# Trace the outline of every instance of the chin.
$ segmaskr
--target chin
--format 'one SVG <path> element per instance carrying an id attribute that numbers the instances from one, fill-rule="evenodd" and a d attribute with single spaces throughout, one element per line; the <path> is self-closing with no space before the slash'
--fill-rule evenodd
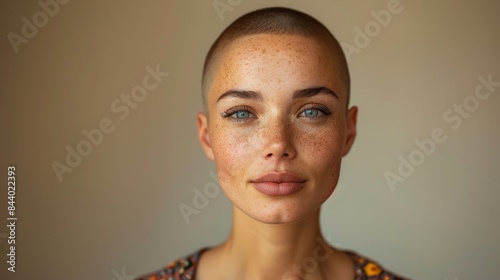
<path id="1" fill-rule="evenodd" d="M 304 204 L 291 203 L 285 205 L 281 203 L 275 203 L 272 208 L 268 209 L 258 209 L 254 208 L 249 211 L 243 211 L 246 215 L 253 219 L 262 223 L 271 224 L 292 224 L 300 222 L 308 218 L 311 214 L 315 212 L 314 210 L 319 209 L 320 206 L 316 207 L 313 209 L 306 209 Z M 296 208 L 299 204 L 301 208 Z"/>

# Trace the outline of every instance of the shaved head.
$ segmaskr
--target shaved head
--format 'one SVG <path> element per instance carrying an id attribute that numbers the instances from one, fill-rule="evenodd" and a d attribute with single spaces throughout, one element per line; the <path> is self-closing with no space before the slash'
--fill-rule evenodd
<path id="1" fill-rule="evenodd" d="M 207 111 L 207 104 L 208 94 L 212 85 L 213 76 L 215 73 L 224 54 L 234 41 L 244 36 L 260 34 L 291 35 L 297 35 L 312 39 L 325 46 L 333 58 L 332 65 L 335 67 L 334 72 L 338 74 L 346 93 L 346 107 L 349 103 L 350 83 L 350 77 L 345 56 L 339 43 L 324 25 L 314 18 L 304 13 L 288 8 L 278 8 L 276 7 L 257 10 L 244 15 L 239 18 L 226 28 L 214 43 L 206 56 L 203 72 L 202 83 L 202 94 L 205 111 Z"/>

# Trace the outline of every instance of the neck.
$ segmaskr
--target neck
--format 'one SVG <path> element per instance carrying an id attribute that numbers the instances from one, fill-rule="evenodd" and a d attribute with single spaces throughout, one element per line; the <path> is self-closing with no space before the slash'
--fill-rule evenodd
<path id="1" fill-rule="evenodd" d="M 320 278 L 329 271 L 329 262 L 334 258 L 328 258 L 335 252 L 327 244 L 321 234 L 319 222 L 319 209 L 303 220 L 293 224 L 265 224 L 253 219 L 234 206 L 233 217 L 233 227 L 229 238 L 222 246 L 221 250 L 231 265 L 229 273 L 236 275 L 241 279 L 241 275 L 245 275 L 248 279 L 305 279 Z"/>

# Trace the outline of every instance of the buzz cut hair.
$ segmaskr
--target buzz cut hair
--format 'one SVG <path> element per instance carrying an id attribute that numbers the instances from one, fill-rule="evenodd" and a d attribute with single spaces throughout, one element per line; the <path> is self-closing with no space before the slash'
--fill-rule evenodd
<path id="1" fill-rule="evenodd" d="M 293 9 L 280 7 L 271 7 L 253 11 L 242 16 L 237 19 L 226 28 L 212 45 L 205 59 L 202 77 L 202 89 L 203 107 L 207 110 L 207 105 L 208 93 L 212 82 L 214 71 L 224 53 L 235 39 L 249 35 L 263 34 L 286 35 L 297 35 L 316 40 L 321 43 L 325 44 L 327 48 L 332 54 L 335 60 L 333 64 L 343 84 L 346 94 L 346 106 L 349 106 L 350 92 L 350 76 L 347 61 L 344 53 L 338 41 L 333 35 L 323 24 L 313 17 L 302 12 Z"/>

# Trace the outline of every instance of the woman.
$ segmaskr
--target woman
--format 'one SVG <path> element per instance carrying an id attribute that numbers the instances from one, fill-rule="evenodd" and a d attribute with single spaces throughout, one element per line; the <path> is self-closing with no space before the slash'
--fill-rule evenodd
<path id="1" fill-rule="evenodd" d="M 330 197 L 338 182 L 342 157 L 348 153 L 356 136 L 357 107 L 348 108 L 350 81 L 346 59 L 338 42 L 324 26 L 312 17 L 294 10 L 283 8 L 269 8 L 252 12 L 239 18 L 224 31 L 213 45 L 206 58 L 202 83 L 205 111 L 197 116 L 200 142 L 208 158 L 215 161 L 219 180 L 223 191 L 233 204 L 233 224 L 230 235 L 224 243 L 212 248 L 204 248 L 169 265 L 160 271 L 141 279 L 359 279 L 402 279 L 373 262 L 353 252 L 338 250 L 328 245 L 321 233 L 319 222 L 320 206 Z"/>

